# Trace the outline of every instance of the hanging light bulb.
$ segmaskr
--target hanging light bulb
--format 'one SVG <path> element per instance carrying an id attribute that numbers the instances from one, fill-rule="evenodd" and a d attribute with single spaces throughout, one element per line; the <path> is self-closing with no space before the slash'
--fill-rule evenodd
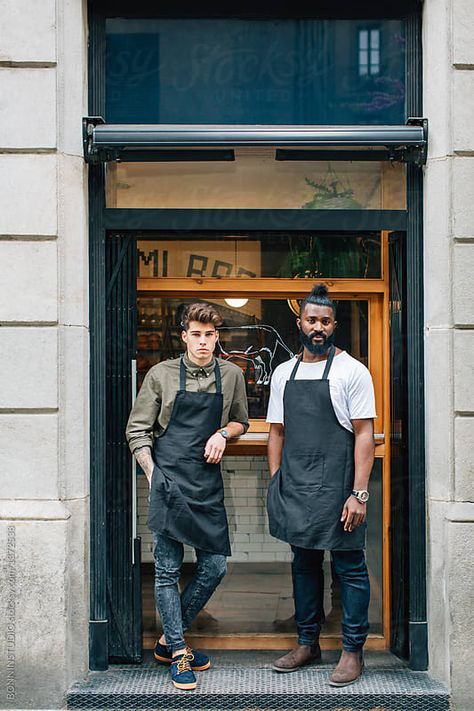
<path id="1" fill-rule="evenodd" d="M 225 298 L 225 302 L 231 307 L 236 308 L 240 308 L 244 306 L 248 303 L 248 299 L 246 298 Z"/>

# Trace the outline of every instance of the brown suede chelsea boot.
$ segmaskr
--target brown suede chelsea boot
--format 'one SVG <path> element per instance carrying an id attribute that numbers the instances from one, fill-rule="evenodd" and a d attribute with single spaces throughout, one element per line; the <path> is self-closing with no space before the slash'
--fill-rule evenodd
<path id="1" fill-rule="evenodd" d="M 296 670 L 299 668 L 312 662 L 321 662 L 321 650 L 319 644 L 317 642 L 312 645 L 298 645 L 297 647 L 275 661 L 272 667 L 276 672 L 291 672 Z"/>
<path id="2" fill-rule="evenodd" d="M 354 652 L 343 650 L 338 665 L 330 677 L 329 684 L 332 686 L 342 687 L 353 683 L 359 678 L 363 671 L 364 667 L 363 653 L 362 650 Z"/>

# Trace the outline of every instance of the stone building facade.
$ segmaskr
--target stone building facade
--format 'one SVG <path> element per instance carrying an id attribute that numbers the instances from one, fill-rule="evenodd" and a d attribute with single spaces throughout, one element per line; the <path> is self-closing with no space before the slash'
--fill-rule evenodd
<path id="1" fill-rule="evenodd" d="M 0 379 L 0 559 L 3 572 L 0 584 L 0 628 L 1 708 L 60 708 L 69 683 L 82 677 L 88 669 L 89 567 L 89 470 L 91 433 L 89 429 L 88 230 L 87 169 L 83 158 L 81 118 L 87 115 L 87 3 L 83 0 L 1 0 L 0 13 L 0 349 L 2 365 Z M 431 674 L 448 685 L 457 711 L 472 709 L 474 650 L 474 488 L 474 308 L 474 135 L 471 127 L 474 108 L 474 9 L 470 0 L 425 0 L 423 9 L 424 113 L 430 122 L 429 155 L 424 174 L 425 366 L 429 664 Z"/>

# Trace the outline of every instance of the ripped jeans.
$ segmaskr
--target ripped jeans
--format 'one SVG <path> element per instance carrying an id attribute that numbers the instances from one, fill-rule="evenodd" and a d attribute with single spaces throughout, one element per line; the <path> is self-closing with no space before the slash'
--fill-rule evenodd
<path id="1" fill-rule="evenodd" d="M 195 549 L 197 558 L 197 570 L 180 595 L 178 585 L 183 560 L 184 550 L 183 544 L 159 533 L 153 532 L 155 571 L 155 600 L 160 616 L 167 645 L 172 652 L 185 647 L 184 633 L 198 613 L 205 605 L 225 575 L 227 568 L 226 556 Z"/>

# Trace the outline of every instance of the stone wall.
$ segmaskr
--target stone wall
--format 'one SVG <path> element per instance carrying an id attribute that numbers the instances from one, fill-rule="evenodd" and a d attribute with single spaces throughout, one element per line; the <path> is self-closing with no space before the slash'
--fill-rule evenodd
<path id="1" fill-rule="evenodd" d="M 474 685 L 470 670 L 474 664 L 474 558 L 474 278 L 474 125 L 474 7 L 471 0 L 425 0 L 423 21 L 424 65 L 424 114 L 430 121 L 429 157 L 425 173 L 425 265 L 426 441 L 428 496 L 428 610 L 430 657 L 430 670 L 451 687 L 455 709 L 461 711 L 472 709 Z"/>
<path id="2" fill-rule="evenodd" d="M 0 666 L 2 673 L 0 708 L 61 708 L 62 697 L 70 682 L 86 673 L 88 657 L 88 512 L 89 508 L 88 399 L 88 274 L 86 169 L 82 158 L 81 118 L 86 112 L 86 5 L 79 0 L 2 0 L 0 11 L 0 318 L 0 475 L 0 566 L 3 574 L 0 583 Z"/>

